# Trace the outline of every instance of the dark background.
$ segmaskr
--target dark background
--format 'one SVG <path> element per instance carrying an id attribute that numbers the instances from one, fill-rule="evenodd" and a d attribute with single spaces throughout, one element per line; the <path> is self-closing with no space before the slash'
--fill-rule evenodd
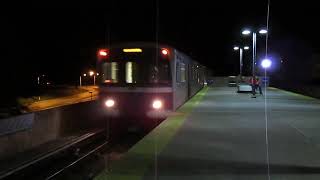
<path id="1" fill-rule="evenodd" d="M 251 38 L 239 37 L 243 27 L 257 28 L 266 26 L 267 0 L 255 1 L 194 1 L 167 1 L 159 0 L 159 7 L 155 0 L 141 1 L 117 1 L 113 0 L 88 4 L 77 2 L 58 4 L 46 2 L 37 2 L 16 5 L 11 3 L 7 8 L 3 6 L 0 17 L 1 23 L 0 34 L 1 51 L 0 55 L 1 63 L 0 75 L 1 85 L 1 93 L 5 93 L 5 98 L 11 98 L 18 95 L 32 93 L 38 74 L 45 74 L 53 84 L 71 84 L 76 85 L 80 74 L 94 68 L 97 49 L 111 43 L 126 41 L 154 41 L 157 31 L 161 42 L 167 43 L 183 51 L 205 65 L 212 69 L 214 76 L 238 75 L 238 53 L 233 51 L 233 46 L 237 44 L 251 44 Z M 272 0 L 270 10 L 269 50 L 271 59 L 275 61 L 273 69 L 269 71 L 277 83 L 304 82 L 312 80 L 311 68 L 315 65 L 311 56 L 319 51 L 319 31 L 318 20 L 320 13 L 316 2 L 300 1 L 279 2 Z M 259 60 L 264 56 L 265 46 L 265 37 L 258 36 L 258 48 Z M 250 63 L 251 51 L 245 53 L 245 73 L 250 73 Z M 157 23 L 156 13 L 157 6 L 159 10 L 159 23 Z"/>

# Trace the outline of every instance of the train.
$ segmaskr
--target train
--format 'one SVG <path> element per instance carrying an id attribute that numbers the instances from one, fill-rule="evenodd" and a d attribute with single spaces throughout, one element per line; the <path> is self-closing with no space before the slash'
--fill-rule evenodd
<path id="1" fill-rule="evenodd" d="M 174 111 L 178 108 L 205 86 L 205 75 L 206 67 L 191 58 L 184 53 L 171 46 L 167 45 L 149 42 L 131 42 L 112 45 L 107 48 L 98 49 L 97 57 L 97 71 L 100 75 L 98 79 L 99 85 L 99 94 L 98 98 L 106 112 L 108 116 L 116 118 L 122 118 L 139 120 L 150 119 L 165 118 L 170 112 Z"/>

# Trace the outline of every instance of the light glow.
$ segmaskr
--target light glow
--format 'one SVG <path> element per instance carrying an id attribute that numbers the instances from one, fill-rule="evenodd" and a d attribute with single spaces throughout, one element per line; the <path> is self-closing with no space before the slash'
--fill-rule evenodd
<path id="1" fill-rule="evenodd" d="M 162 49 L 161 52 L 163 55 L 168 55 L 169 51 L 166 49 Z"/>
<path id="2" fill-rule="evenodd" d="M 259 32 L 259 34 L 267 34 L 269 32 L 265 29 L 261 29 Z"/>
<path id="3" fill-rule="evenodd" d="M 107 50 L 106 49 L 103 49 L 99 50 L 99 55 L 102 56 L 107 56 L 108 54 Z"/>
<path id="4" fill-rule="evenodd" d="M 162 101 L 160 100 L 154 100 L 152 106 L 153 108 L 157 110 L 162 108 Z"/>
<path id="5" fill-rule="evenodd" d="M 251 48 L 248 46 L 244 46 L 244 50 L 249 50 Z"/>
<path id="6" fill-rule="evenodd" d="M 243 36 L 244 35 L 248 35 L 251 34 L 251 31 L 249 30 L 246 30 L 242 31 Z"/>
<path id="7" fill-rule="evenodd" d="M 115 105 L 115 101 L 111 99 L 109 99 L 105 101 L 105 103 L 106 107 L 110 108 L 114 106 Z"/>
<path id="8" fill-rule="evenodd" d="M 267 59 L 265 59 L 261 62 L 261 66 L 265 69 L 270 68 L 272 64 L 271 60 Z"/>
<path id="9" fill-rule="evenodd" d="M 89 73 L 90 76 L 93 76 L 94 74 L 93 70 L 92 72 L 91 70 Z"/>
<path id="10" fill-rule="evenodd" d="M 238 46 L 237 46 L 236 46 L 233 48 L 235 51 L 240 49 L 239 48 Z"/>
<path id="11" fill-rule="evenodd" d="M 123 49 L 123 52 L 129 53 L 136 52 L 142 52 L 142 49 L 138 48 L 132 48 L 128 49 Z"/>

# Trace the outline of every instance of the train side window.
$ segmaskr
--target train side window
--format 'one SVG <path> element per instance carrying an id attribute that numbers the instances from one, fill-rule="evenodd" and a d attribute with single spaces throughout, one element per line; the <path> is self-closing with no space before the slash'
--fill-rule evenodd
<path id="1" fill-rule="evenodd" d="M 106 62 L 108 63 L 104 63 L 102 67 L 103 69 L 103 78 L 102 78 L 104 83 L 117 83 L 118 81 L 118 63 L 116 62 Z"/>
<path id="2" fill-rule="evenodd" d="M 180 68 L 179 63 L 176 63 L 176 81 L 179 82 L 180 82 L 180 78 L 181 80 L 180 75 Z"/>
<path id="3" fill-rule="evenodd" d="M 136 83 L 137 79 L 137 73 L 136 69 L 137 67 L 136 63 L 132 62 L 128 62 L 125 64 L 125 68 L 126 72 L 125 70 L 126 83 Z"/>
<path id="4" fill-rule="evenodd" d="M 186 82 L 186 65 L 183 63 L 177 63 L 176 70 L 176 74 L 177 82 Z"/>
<path id="5" fill-rule="evenodd" d="M 186 82 L 186 65 L 182 63 L 181 64 L 181 68 L 180 66 L 181 74 L 181 82 Z"/>
<path id="6" fill-rule="evenodd" d="M 193 64 L 192 69 L 192 80 L 195 81 L 196 79 L 196 72 L 197 70 Z"/>

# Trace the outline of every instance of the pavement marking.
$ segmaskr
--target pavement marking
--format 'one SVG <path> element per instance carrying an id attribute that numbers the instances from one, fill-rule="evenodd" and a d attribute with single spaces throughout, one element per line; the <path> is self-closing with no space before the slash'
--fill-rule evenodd
<path id="1" fill-rule="evenodd" d="M 94 180 L 138 180 L 142 179 L 147 170 L 152 166 L 155 160 L 155 155 L 158 156 L 167 145 L 173 137 L 183 124 L 187 118 L 193 110 L 201 101 L 204 96 L 208 91 L 209 87 L 206 86 L 187 102 L 176 111 L 178 113 L 174 113 L 163 122 L 150 133 L 129 150 L 121 160 L 114 162 L 109 173 L 107 169 L 100 173 Z"/>
<path id="2" fill-rule="evenodd" d="M 273 87 L 269 87 L 269 89 L 275 90 L 279 90 L 284 92 L 285 93 L 289 95 L 293 95 L 293 96 L 305 98 L 311 100 L 319 100 L 319 99 L 309 96 L 293 92 L 277 88 Z"/>

